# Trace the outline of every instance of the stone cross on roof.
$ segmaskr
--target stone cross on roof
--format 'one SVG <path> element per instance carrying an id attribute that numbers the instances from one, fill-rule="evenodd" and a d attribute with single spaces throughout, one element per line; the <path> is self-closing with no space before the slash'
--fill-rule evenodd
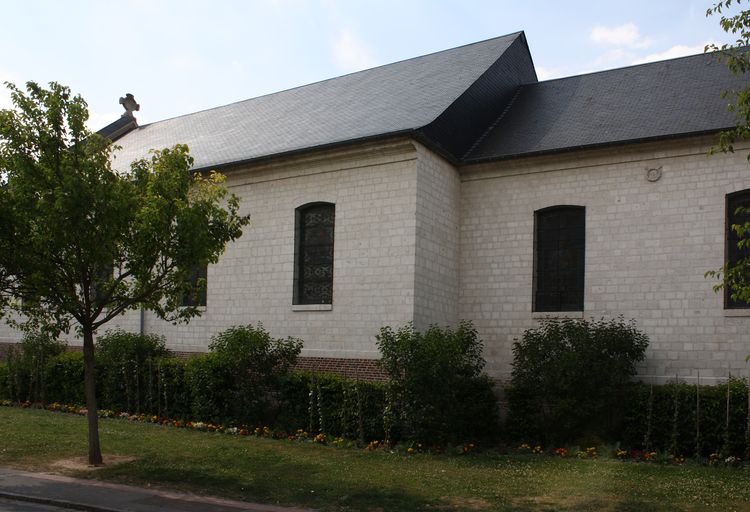
<path id="1" fill-rule="evenodd" d="M 119 102 L 125 110 L 123 117 L 134 117 L 133 111 L 139 111 L 140 106 L 135 100 L 134 96 L 128 92 L 125 96 L 120 98 Z"/>

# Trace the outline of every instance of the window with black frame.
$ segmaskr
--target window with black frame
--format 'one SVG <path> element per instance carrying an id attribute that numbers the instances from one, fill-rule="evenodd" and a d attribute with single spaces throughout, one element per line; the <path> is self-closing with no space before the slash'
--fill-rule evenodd
<path id="1" fill-rule="evenodd" d="M 750 258 L 750 247 L 739 248 L 740 235 L 731 227 L 734 225 L 743 225 L 750 220 L 750 189 L 748 189 L 727 195 L 726 230 L 726 260 L 728 267 L 736 266 L 740 261 Z M 750 303 L 737 299 L 732 298 L 732 291 L 729 287 L 725 287 L 725 309 L 746 309 L 750 308 Z M 744 209 L 745 211 L 738 212 L 737 209 Z"/>
<path id="2" fill-rule="evenodd" d="M 556 206 L 535 211 L 534 244 L 533 296 L 533 311 L 540 312 L 582 311 L 584 298 L 585 227 L 585 208 L 581 206 Z"/>
<path id="3" fill-rule="evenodd" d="M 186 280 L 186 284 L 190 287 L 184 291 L 181 302 L 181 306 L 186 307 L 202 307 L 207 305 L 207 265 L 198 265 L 192 269 Z"/>
<path id="4" fill-rule="evenodd" d="M 297 305 L 320 304 L 332 304 L 335 213 L 335 205 L 330 203 L 310 203 L 297 208 L 295 212 L 295 268 L 293 304 Z"/>

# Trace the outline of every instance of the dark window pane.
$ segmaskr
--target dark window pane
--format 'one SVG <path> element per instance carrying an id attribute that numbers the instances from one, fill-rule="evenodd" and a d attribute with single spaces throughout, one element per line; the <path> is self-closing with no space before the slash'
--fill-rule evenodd
<path id="1" fill-rule="evenodd" d="M 187 282 L 189 284 L 189 288 L 183 294 L 181 305 L 184 306 L 207 306 L 207 265 L 199 265 L 192 270 L 188 277 Z"/>
<path id="2" fill-rule="evenodd" d="M 327 203 L 318 203 L 297 208 L 296 217 L 295 244 L 296 244 L 295 265 L 294 304 L 332 304 L 333 266 L 333 254 L 335 215 L 335 205 Z"/>
<path id="3" fill-rule="evenodd" d="M 533 307 L 534 311 L 546 312 L 561 311 L 581 311 L 583 307 L 584 266 L 585 250 L 585 209 L 581 207 L 556 207 L 535 212 L 534 302 Z"/>
<path id="4" fill-rule="evenodd" d="M 726 236 L 727 244 L 727 262 L 729 266 L 736 265 L 739 261 L 750 257 L 750 247 L 739 248 L 738 245 L 740 238 L 737 232 L 732 229 L 732 225 L 736 225 L 743 224 L 750 221 L 750 213 L 746 212 L 738 213 L 737 208 L 750 208 L 750 190 L 740 192 L 730 195 L 727 199 L 727 232 Z M 725 289 L 725 303 L 727 309 L 737 309 L 750 308 L 750 304 L 744 301 L 732 299 L 730 289 Z"/>

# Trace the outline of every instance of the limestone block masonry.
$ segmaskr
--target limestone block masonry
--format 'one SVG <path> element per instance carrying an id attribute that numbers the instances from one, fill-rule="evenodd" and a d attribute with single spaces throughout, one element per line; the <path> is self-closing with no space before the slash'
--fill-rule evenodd
<path id="1" fill-rule="evenodd" d="M 212 335 L 231 326 L 259 322 L 275 337 L 297 337 L 305 341 L 302 356 L 376 359 L 375 336 L 383 325 L 401 325 L 413 320 L 414 306 L 417 153 L 413 142 L 402 140 L 279 160 L 226 172 L 228 188 L 242 199 L 242 212 L 251 214 L 251 222 L 240 239 L 228 247 L 218 264 L 209 266 L 207 305 L 203 314 L 186 325 L 170 325 L 147 313 L 145 331 L 165 336 L 171 348 L 182 351 L 204 352 Z M 335 221 L 333 303 L 330 307 L 316 308 L 293 307 L 295 208 L 318 200 L 335 204 Z"/>
<path id="2" fill-rule="evenodd" d="M 553 205 L 585 206 L 584 311 L 555 313 L 578 318 L 622 317 L 633 320 L 652 340 L 638 374 L 647 381 L 660 382 L 674 378 L 711 383 L 732 375 L 747 375 L 745 356 L 750 353 L 750 310 L 724 310 L 723 295 L 712 290 L 715 282 L 704 277 L 705 271 L 722 266 L 725 252 L 725 200 L 728 193 L 750 188 L 747 148 L 732 154 L 706 155 L 714 139 L 707 137 L 686 138 L 576 151 L 467 166 L 458 169 L 419 143 L 403 137 L 262 162 L 226 171 L 228 188 L 242 198 L 242 212 L 251 214 L 251 222 L 240 239 L 229 246 L 217 265 L 208 266 L 208 301 L 202 316 L 185 325 L 173 325 L 134 310 L 110 325 L 164 335 L 170 348 L 181 353 L 205 352 L 211 336 L 233 325 L 261 322 L 276 337 L 294 336 L 305 341 L 301 366 L 368 378 L 382 378 L 372 361 L 378 357 L 375 337 L 383 325 L 398 327 L 412 321 L 421 330 L 432 324 L 451 325 L 462 319 L 474 321 L 484 342 L 489 374 L 499 381 L 510 376 L 513 341 L 547 315 L 532 312 L 534 211 Z M 318 200 L 335 204 L 333 303 L 329 307 L 293 307 L 295 208 Z M 0 345 L 20 340 L 20 334 L 0 325 Z"/>
<path id="3" fill-rule="evenodd" d="M 586 207 L 584 311 L 561 315 L 591 318 L 623 316 L 634 321 L 651 339 L 645 362 L 638 371 L 641 378 L 658 382 L 676 378 L 711 383 L 731 375 L 747 375 L 745 356 L 750 353 L 750 310 L 724 310 L 722 294 L 713 292 L 714 281 L 703 277 L 707 270 L 720 268 L 725 258 L 725 195 L 750 187 L 750 174 L 745 151 L 707 156 L 713 138 L 692 138 L 675 141 L 635 144 L 609 149 L 581 151 L 472 166 L 461 169 L 460 318 L 473 319 L 486 343 L 486 353 L 490 374 L 502 380 L 509 378 L 513 343 L 525 329 L 536 326 L 544 314 L 532 313 L 534 211 L 554 205 L 576 205 Z"/>

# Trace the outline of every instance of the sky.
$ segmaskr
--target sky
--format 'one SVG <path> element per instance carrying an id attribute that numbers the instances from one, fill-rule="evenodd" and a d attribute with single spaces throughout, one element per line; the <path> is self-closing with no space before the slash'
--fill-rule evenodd
<path id="1" fill-rule="evenodd" d="M 731 38 L 720 29 L 717 17 L 705 17 L 712 1 L 672 0 L 583 1 L 435 0 L 202 0 L 0 0 L 3 28 L 0 32 L 0 82 L 60 82 L 85 98 L 90 110 L 89 128 L 96 130 L 116 120 L 123 111 L 117 100 L 131 92 L 142 107 L 136 116 L 141 125 L 286 89 L 337 76 L 523 30 L 540 79 L 550 79 L 699 53 L 707 43 L 731 42 Z M 12 106 L 4 86 L 0 90 L 0 109 Z"/>

